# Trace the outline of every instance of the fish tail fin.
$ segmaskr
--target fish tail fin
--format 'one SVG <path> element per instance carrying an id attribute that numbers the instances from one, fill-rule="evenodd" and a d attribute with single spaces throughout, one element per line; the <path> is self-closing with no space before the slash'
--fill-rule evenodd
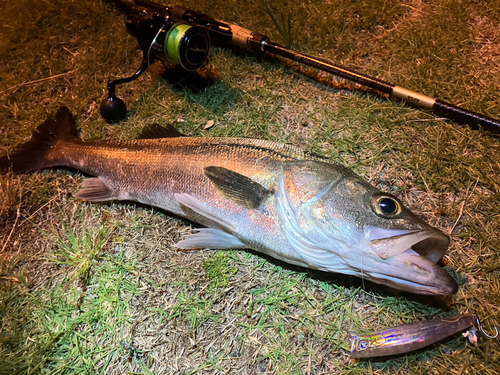
<path id="1" fill-rule="evenodd" d="M 15 173 L 21 173 L 39 169 L 51 166 L 48 156 L 56 142 L 63 139 L 69 139 L 77 137 L 75 122 L 74 118 L 70 111 L 67 107 L 63 106 L 57 112 L 55 118 L 50 117 L 33 131 L 32 135 L 30 140 L 19 147 L 13 154 L 0 157 L 0 171 L 6 171 L 10 169 Z"/>

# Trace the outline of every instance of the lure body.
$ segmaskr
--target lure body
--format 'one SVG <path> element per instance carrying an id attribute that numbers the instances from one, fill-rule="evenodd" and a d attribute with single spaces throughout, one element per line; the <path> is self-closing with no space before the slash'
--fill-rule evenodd
<path id="1" fill-rule="evenodd" d="M 456 316 L 436 319 L 414 323 L 405 324 L 367 335 L 361 335 L 351 332 L 351 358 L 361 358 L 396 355 L 416 350 L 428 346 L 454 334 L 475 326 L 478 320 L 476 315 L 468 314 L 465 314 Z"/>

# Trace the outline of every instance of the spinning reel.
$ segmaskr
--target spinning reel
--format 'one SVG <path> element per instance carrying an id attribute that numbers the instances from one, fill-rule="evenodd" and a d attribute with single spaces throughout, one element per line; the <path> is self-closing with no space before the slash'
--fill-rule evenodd
<path id="1" fill-rule="evenodd" d="M 202 66 L 207 60 L 210 47 L 210 38 L 206 27 L 193 24 L 195 20 L 199 22 L 204 16 L 179 6 L 171 7 L 164 7 L 146 0 L 137 0 L 136 4 L 140 6 L 132 7 L 126 23 L 127 31 L 137 39 L 143 52 L 143 60 L 138 70 L 131 76 L 108 82 L 108 97 L 101 103 L 100 112 L 103 118 L 110 123 L 123 119 L 126 114 L 126 104 L 116 96 L 116 85 L 133 81 L 140 77 L 145 70 L 157 59 L 165 61 L 189 71 L 195 70 Z M 187 19 L 192 22 L 186 22 L 183 18 Z"/>
<path id="2" fill-rule="evenodd" d="M 126 114 L 126 104 L 116 96 L 115 86 L 136 80 L 156 59 L 166 61 L 187 71 L 196 70 L 206 62 L 212 41 L 216 41 L 223 44 L 232 43 L 241 47 L 259 52 L 264 52 L 263 43 L 267 41 L 271 45 L 267 36 L 255 33 L 247 29 L 220 21 L 201 13 L 179 6 L 163 6 L 148 0 L 135 0 L 135 6 L 129 1 L 121 1 L 116 2 L 129 10 L 126 25 L 129 33 L 137 39 L 143 52 L 143 60 L 138 70 L 131 76 L 108 82 L 108 97 L 101 103 L 100 112 L 103 118 L 110 123 L 118 121 L 124 118 Z"/>

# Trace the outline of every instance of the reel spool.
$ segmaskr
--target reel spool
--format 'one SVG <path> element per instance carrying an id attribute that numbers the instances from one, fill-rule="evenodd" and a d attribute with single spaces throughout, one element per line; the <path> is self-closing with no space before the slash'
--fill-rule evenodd
<path id="1" fill-rule="evenodd" d="M 175 65 L 179 65 L 187 71 L 192 71 L 197 69 L 203 65 L 207 59 L 210 46 L 209 36 L 206 30 L 199 26 L 193 26 L 181 23 L 177 23 L 168 31 L 164 39 L 163 50 L 165 58 L 171 63 Z"/>

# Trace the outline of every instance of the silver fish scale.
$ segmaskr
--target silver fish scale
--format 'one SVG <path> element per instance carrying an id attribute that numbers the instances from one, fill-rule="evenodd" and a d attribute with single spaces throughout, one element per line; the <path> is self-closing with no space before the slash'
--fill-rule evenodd
<path id="1" fill-rule="evenodd" d="M 249 247 L 283 260 L 297 264 L 295 251 L 283 235 L 275 208 L 275 197 L 271 196 L 259 210 L 248 210 L 222 197 L 204 173 L 204 167 L 215 166 L 226 168 L 246 176 L 259 183 L 269 190 L 274 190 L 278 179 L 283 174 L 283 163 L 299 160 L 329 160 L 289 145 L 284 145 L 262 140 L 225 138 L 192 138 L 182 137 L 150 140 L 118 141 L 94 141 L 86 142 L 75 140 L 58 142 L 48 157 L 54 165 L 63 165 L 76 168 L 99 178 L 120 198 L 136 201 L 161 208 L 209 227 L 220 226 L 203 216 L 181 207 L 174 195 L 181 193 L 188 194 L 202 202 L 206 210 L 223 221 L 237 226 L 242 241 Z M 278 253 L 273 249 L 280 249 Z"/>
<path id="2" fill-rule="evenodd" d="M 163 208 L 183 216 L 183 212 L 172 195 L 179 192 L 200 195 L 204 200 L 214 198 L 215 190 L 203 172 L 204 167 L 209 166 L 223 167 L 247 176 L 271 190 L 281 169 L 281 163 L 296 160 L 315 160 L 332 163 L 330 160 L 293 146 L 264 140 L 232 138 L 203 138 L 177 137 L 146 140 L 100 141 L 60 140 L 47 157 L 48 164 L 72 167 L 100 178 L 112 189 L 118 192 L 121 199 L 131 199 Z"/>

